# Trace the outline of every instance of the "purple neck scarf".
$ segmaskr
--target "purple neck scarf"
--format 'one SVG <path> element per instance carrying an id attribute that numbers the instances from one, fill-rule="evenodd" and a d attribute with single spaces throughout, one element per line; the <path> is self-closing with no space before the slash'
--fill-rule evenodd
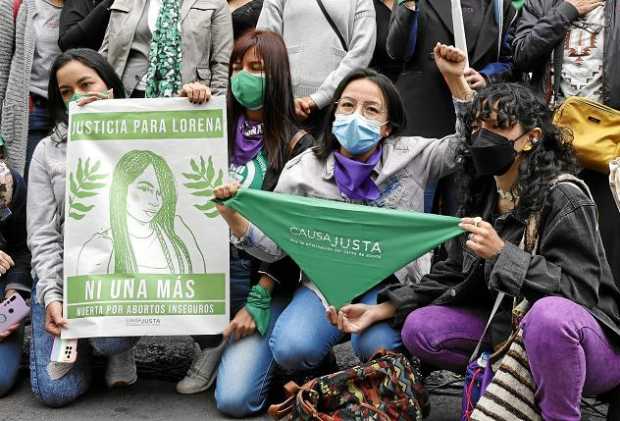
<path id="1" fill-rule="evenodd" d="M 381 156 L 382 150 L 381 146 L 368 158 L 367 162 L 356 161 L 346 157 L 338 152 L 334 152 L 335 161 L 334 174 L 335 180 L 340 192 L 350 199 L 354 200 L 373 201 L 378 199 L 380 195 L 380 191 L 370 176 Z"/>
<path id="2" fill-rule="evenodd" d="M 249 121 L 243 116 L 243 115 L 239 117 L 235 133 L 235 143 L 234 152 L 232 160 L 232 164 L 239 166 L 244 165 L 255 157 L 259 152 L 263 145 L 263 124 Z"/>

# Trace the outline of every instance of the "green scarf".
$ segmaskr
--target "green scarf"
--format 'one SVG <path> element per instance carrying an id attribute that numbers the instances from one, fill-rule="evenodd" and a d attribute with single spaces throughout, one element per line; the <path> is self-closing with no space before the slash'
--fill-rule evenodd
<path id="1" fill-rule="evenodd" d="M 171 97 L 177 93 L 181 86 L 182 46 L 180 8 L 180 0 L 162 0 L 160 12 L 156 22 L 156 28 L 153 34 L 149 54 L 149 64 L 147 75 L 146 98 Z"/>
<path id="2" fill-rule="evenodd" d="M 330 304 L 338 308 L 377 285 L 387 277 L 445 241 L 464 232 L 458 227 L 460 218 L 358 205 L 348 203 L 274 193 L 259 190 L 241 189 L 234 197 L 223 202 L 226 206 L 236 210 L 258 227 L 295 261 L 320 290 Z"/>

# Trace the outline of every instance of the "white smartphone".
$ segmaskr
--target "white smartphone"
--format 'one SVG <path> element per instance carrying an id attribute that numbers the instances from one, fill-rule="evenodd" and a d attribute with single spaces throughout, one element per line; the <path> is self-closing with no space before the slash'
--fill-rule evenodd
<path id="1" fill-rule="evenodd" d="M 54 340 L 50 360 L 54 362 L 73 363 L 77 360 L 77 351 L 78 339 L 63 339 L 59 337 L 54 337 Z"/>

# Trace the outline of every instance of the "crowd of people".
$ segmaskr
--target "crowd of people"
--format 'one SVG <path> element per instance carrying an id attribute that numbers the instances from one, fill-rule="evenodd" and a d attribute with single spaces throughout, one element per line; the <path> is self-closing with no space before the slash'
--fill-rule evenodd
<path id="1" fill-rule="evenodd" d="M 457 50 L 450 2 L 443 0 L 43 0 L 0 0 L 0 292 L 5 299 L 17 294 L 32 301 L 31 386 L 38 399 L 50 407 L 66 406 L 87 392 L 92 376 L 90 354 L 107 356 L 106 381 L 109 387 L 132 385 L 137 379 L 134 348 L 139 338 L 100 338 L 80 341 L 78 361 L 62 367 L 49 362 L 53 340 L 68 323 L 63 314 L 63 262 L 68 104 L 86 105 L 97 100 L 180 96 L 195 104 L 206 104 L 214 94 L 226 96 L 230 182 L 215 189 L 217 199 L 229 199 L 242 187 L 410 211 L 438 213 L 460 217 L 465 234 L 414 261 L 339 310 L 328 306 L 319 289 L 275 242 L 237 212 L 219 203 L 217 209 L 230 228 L 230 322 L 222 335 L 194 337 L 195 357 L 185 378 L 176 385 L 178 393 L 195 394 L 215 386 L 215 400 L 221 413 L 240 418 L 265 411 L 276 365 L 290 374 L 315 370 L 333 358 L 332 347 L 350 336 L 355 354 L 365 362 L 381 348 L 419 357 L 427 370 L 444 369 L 462 372 L 482 335 L 482 347 L 493 350 L 510 336 L 512 303 L 503 302 L 486 335 L 485 325 L 498 294 L 527 299 L 531 305 L 520 325 L 536 390 L 536 404 L 545 421 L 579 421 L 581 396 L 606 394 L 620 386 L 620 217 L 606 173 L 579 166 L 569 130 L 553 125 L 553 112 L 569 97 L 583 97 L 620 111 L 620 78 L 612 68 L 620 62 L 619 0 L 460 0 L 468 51 Z M 0 333 L 0 396 L 8 394 L 17 380 L 24 329 L 21 322 Z"/>

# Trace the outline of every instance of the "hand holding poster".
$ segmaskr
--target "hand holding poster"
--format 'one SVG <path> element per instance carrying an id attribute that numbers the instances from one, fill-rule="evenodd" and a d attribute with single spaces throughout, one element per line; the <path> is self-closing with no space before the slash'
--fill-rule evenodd
<path id="1" fill-rule="evenodd" d="M 214 187 L 225 182 L 228 166 L 225 105 L 223 97 L 215 97 L 205 106 L 193 105 L 183 98 L 98 101 L 82 108 L 71 103 L 68 141 L 65 234 L 64 315 L 69 321 L 69 328 L 63 331 L 63 338 L 114 336 L 214 334 L 222 331 L 228 321 L 228 229 L 209 200 Z"/>

